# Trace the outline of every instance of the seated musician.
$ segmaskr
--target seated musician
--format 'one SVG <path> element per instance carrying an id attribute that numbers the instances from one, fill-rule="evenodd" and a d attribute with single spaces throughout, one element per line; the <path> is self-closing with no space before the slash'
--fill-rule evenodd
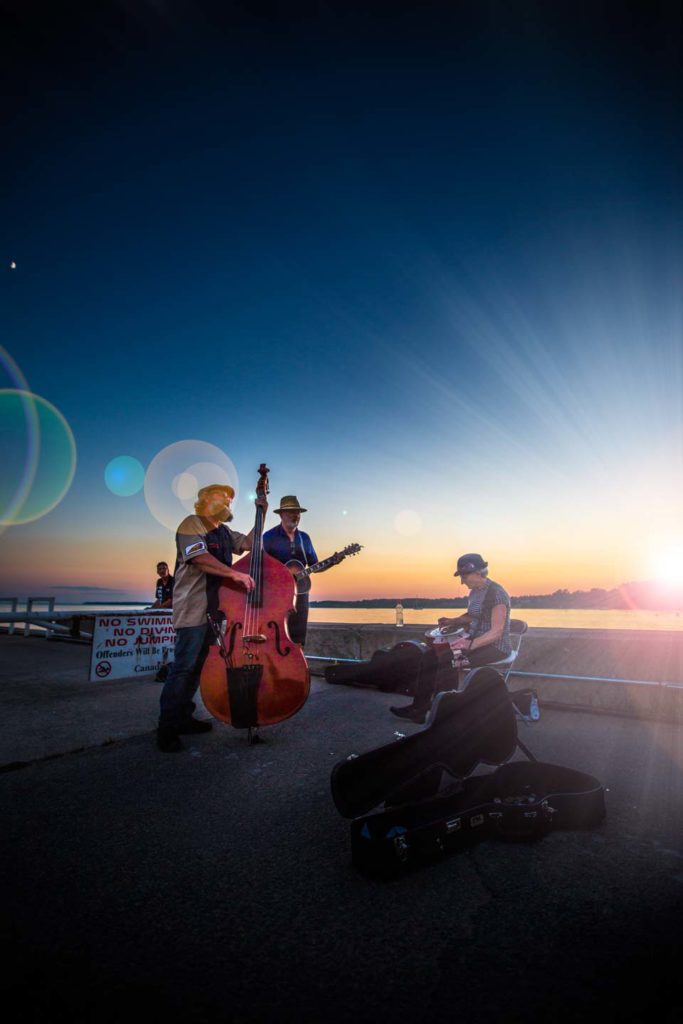
<path id="1" fill-rule="evenodd" d="M 455 574 L 470 591 L 466 614 L 452 618 L 440 617 L 437 624 L 444 634 L 442 642 L 448 644 L 452 657 L 448 661 L 446 670 L 420 674 L 413 703 L 403 707 L 391 707 L 391 711 L 399 717 L 420 723 L 424 723 L 436 692 L 457 687 L 458 671 L 501 661 L 511 653 L 509 630 L 511 600 L 502 586 L 488 578 L 488 564 L 479 554 L 469 553 L 459 557 Z M 449 639 L 448 635 L 460 627 L 466 631 Z"/>

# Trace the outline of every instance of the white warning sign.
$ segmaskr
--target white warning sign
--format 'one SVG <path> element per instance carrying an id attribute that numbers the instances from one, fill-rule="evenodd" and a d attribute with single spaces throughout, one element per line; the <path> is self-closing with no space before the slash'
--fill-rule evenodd
<path id="1" fill-rule="evenodd" d="M 89 680 L 94 681 L 140 677 L 156 674 L 161 666 L 172 661 L 175 638 L 171 611 L 126 613 L 120 615 L 96 614 L 95 619 L 90 663 Z"/>

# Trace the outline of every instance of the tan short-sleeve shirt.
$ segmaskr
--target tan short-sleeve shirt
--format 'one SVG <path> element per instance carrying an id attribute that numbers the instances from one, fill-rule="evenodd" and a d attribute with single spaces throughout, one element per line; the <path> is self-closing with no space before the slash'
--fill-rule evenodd
<path id="1" fill-rule="evenodd" d="M 176 535 L 177 563 L 173 599 L 173 622 L 175 629 L 206 624 L 210 593 L 218 588 L 220 577 L 214 576 L 192 562 L 200 554 L 208 553 L 227 566 L 232 565 L 232 554 L 241 554 L 249 550 L 248 537 L 222 524 L 215 528 L 199 515 L 194 514 L 185 518 L 178 528 Z"/>

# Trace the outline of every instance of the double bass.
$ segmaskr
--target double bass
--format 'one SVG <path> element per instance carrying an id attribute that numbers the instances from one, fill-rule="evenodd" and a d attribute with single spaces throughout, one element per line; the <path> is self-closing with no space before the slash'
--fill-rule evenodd
<path id="1" fill-rule="evenodd" d="M 231 567 L 254 578 L 255 588 L 247 594 L 229 580 L 222 580 L 218 592 L 218 611 L 209 610 L 208 619 L 216 640 L 210 647 L 200 675 L 200 689 L 204 704 L 214 717 L 236 728 L 247 728 L 249 743 L 258 741 L 256 727 L 274 724 L 290 717 L 304 705 L 310 691 L 310 674 L 302 648 L 289 638 L 288 619 L 294 609 L 295 583 L 290 572 L 281 562 L 264 552 L 262 542 L 264 510 L 257 506 L 251 551 Z M 256 491 L 258 498 L 268 494 L 268 467 L 261 463 Z"/>

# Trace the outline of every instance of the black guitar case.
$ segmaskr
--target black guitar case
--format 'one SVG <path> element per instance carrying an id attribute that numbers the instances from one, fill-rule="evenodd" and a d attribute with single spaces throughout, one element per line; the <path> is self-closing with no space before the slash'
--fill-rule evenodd
<path id="1" fill-rule="evenodd" d="M 370 660 L 348 662 L 329 666 L 324 669 L 324 677 L 328 683 L 364 687 L 373 687 L 385 692 L 415 695 L 418 681 L 424 682 L 431 693 L 449 689 L 457 684 L 457 673 L 453 673 L 451 653 L 447 645 L 436 645 L 415 640 L 405 640 L 389 648 L 381 648 L 374 652 Z M 491 588 L 487 593 L 481 609 L 482 613 L 491 610 L 495 591 Z M 526 631 L 526 623 L 511 618 L 510 623 L 511 630 Z M 438 672 L 438 682 L 432 685 Z M 463 632 L 454 628 L 454 632 Z"/>
<path id="2" fill-rule="evenodd" d="M 390 876 L 405 869 L 489 837 L 513 840 L 537 840 L 552 829 L 588 828 L 599 824 L 605 816 L 604 789 L 595 778 L 576 770 L 536 761 L 518 738 L 514 708 L 502 677 L 493 669 L 484 667 L 470 671 L 463 690 L 442 692 L 435 699 L 426 728 L 412 735 L 337 763 L 331 775 L 332 796 L 340 814 L 351 819 L 352 860 L 357 867 L 373 875 Z M 507 763 L 519 747 L 530 760 Z M 491 773 L 471 775 L 481 765 L 499 766 Z"/>
<path id="3" fill-rule="evenodd" d="M 387 692 L 414 695 L 416 683 L 421 676 L 433 678 L 436 672 L 444 671 L 447 651 L 417 640 L 407 640 L 399 643 L 390 648 L 382 648 L 374 652 L 370 660 L 342 663 L 326 667 L 324 673 L 327 683 L 374 688 Z M 457 681 L 457 677 L 453 677 L 450 685 Z"/>

